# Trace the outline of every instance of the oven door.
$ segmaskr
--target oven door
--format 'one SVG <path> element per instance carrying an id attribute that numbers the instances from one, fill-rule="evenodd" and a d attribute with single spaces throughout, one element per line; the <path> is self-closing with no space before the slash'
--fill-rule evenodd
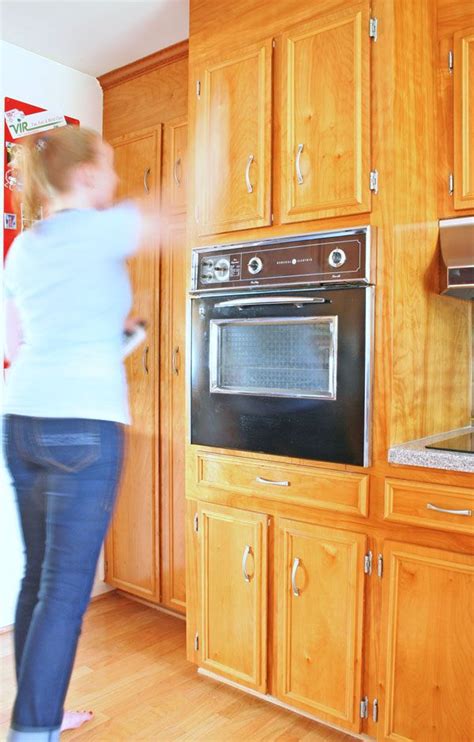
<path id="1" fill-rule="evenodd" d="M 368 418 L 372 287 L 309 291 L 287 294 L 258 294 L 242 297 L 201 297 L 192 299 L 191 400 L 191 443 L 341 463 L 368 465 Z"/>

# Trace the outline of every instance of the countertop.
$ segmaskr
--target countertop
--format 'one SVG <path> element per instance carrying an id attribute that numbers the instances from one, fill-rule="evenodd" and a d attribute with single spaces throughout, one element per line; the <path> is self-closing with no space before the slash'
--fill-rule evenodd
<path id="1" fill-rule="evenodd" d="M 428 444 L 433 443 L 474 431 L 474 425 L 463 428 L 397 445 L 389 449 L 388 456 L 389 463 L 464 472 L 474 472 L 474 454 L 424 448 Z"/>

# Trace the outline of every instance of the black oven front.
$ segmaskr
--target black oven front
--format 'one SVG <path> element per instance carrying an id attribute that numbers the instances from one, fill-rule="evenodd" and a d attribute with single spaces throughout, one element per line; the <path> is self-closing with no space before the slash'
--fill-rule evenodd
<path id="1" fill-rule="evenodd" d="M 370 283 L 369 227 L 340 233 L 327 233 L 279 241 L 196 249 L 194 257 L 191 350 L 191 443 L 202 445 L 364 466 L 369 464 L 370 370 L 371 363 L 373 287 Z"/>

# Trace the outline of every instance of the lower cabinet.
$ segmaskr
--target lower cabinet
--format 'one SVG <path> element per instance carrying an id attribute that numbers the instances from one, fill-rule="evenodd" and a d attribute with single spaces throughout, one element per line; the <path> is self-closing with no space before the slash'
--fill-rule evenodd
<path id="1" fill-rule="evenodd" d="M 387 541 L 384 550 L 383 651 L 384 662 L 382 686 L 385 690 L 384 706 L 379 725 L 378 741 L 417 742 L 472 742 L 474 738 L 474 657 L 473 644 L 474 608 L 474 556 L 414 545 Z"/>
<path id="2" fill-rule="evenodd" d="M 198 507 L 196 524 L 199 540 L 200 602 L 199 609 L 199 634 L 200 664 L 207 669 L 262 692 L 266 692 L 267 605 L 267 540 L 268 520 L 266 515 L 227 507 L 200 503 Z"/>
<path id="3" fill-rule="evenodd" d="M 441 525 L 448 532 L 465 525 L 447 519 L 453 507 L 427 514 L 438 519 L 431 530 L 425 514 L 426 483 L 408 483 L 391 479 L 386 489 L 386 519 L 397 519 L 397 528 L 403 529 L 406 518 L 416 541 L 413 517 L 424 518 L 419 540 L 429 538 L 446 548 L 433 547 L 399 540 L 380 535 L 369 537 L 370 529 L 348 523 L 348 529 L 288 518 L 269 506 L 271 516 L 222 505 L 189 500 L 188 519 L 189 659 L 217 674 L 273 696 L 294 708 L 354 733 L 369 731 L 380 742 L 474 742 L 474 554 L 450 551 L 453 534 L 440 534 Z M 429 500 L 451 506 L 451 497 L 468 512 L 472 510 L 472 490 L 443 492 L 441 486 L 433 485 Z M 363 647 L 367 648 L 368 664 L 364 666 Z"/>
<path id="4" fill-rule="evenodd" d="M 278 597 L 277 695 L 281 700 L 310 712 L 319 717 L 355 731 L 360 729 L 360 715 L 364 586 L 363 568 L 366 539 L 365 535 L 284 519 L 278 519 L 277 593 Z"/>

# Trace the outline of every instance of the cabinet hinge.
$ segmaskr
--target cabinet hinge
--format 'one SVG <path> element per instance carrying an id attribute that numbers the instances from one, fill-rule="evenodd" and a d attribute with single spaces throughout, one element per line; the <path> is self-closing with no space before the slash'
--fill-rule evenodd
<path id="1" fill-rule="evenodd" d="M 196 95 L 199 100 L 201 96 L 201 82 L 202 81 L 198 80 L 196 82 Z"/>
<path id="2" fill-rule="evenodd" d="M 371 191 L 375 193 L 378 193 L 378 171 L 376 170 L 371 170 L 370 173 L 370 177 L 369 186 Z"/>
<path id="3" fill-rule="evenodd" d="M 199 531 L 199 519 L 198 514 L 197 512 L 194 516 L 193 522 L 193 526 L 195 533 L 198 533 Z"/>
<path id="4" fill-rule="evenodd" d="M 377 41 L 378 29 L 378 19 L 376 18 L 370 18 L 369 23 L 369 37 L 373 39 L 373 41 Z"/>
<path id="5" fill-rule="evenodd" d="M 454 57 L 453 50 L 449 50 L 448 53 L 448 70 L 451 74 L 453 72 L 454 64 Z"/>
<path id="6" fill-rule="evenodd" d="M 450 196 L 452 196 L 454 192 L 454 175 L 453 173 L 449 173 L 448 178 L 448 192 Z"/>
<path id="7" fill-rule="evenodd" d="M 383 556 L 382 554 L 378 554 L 377 561 L 377 576 L 380 578 L 384 577 L 383 576 Z"/>
<path id="8" fill-rule="evenodd" d="M 368 718 L 368 707 L 369 703 L 368 698 L 366 695 L 360 702 L 360 719 L 364 719 Z"/>
<path id="9" fill-rule="evenodd" d="M 371 551 L 368 551 L 368 553 L 364 555 L 364 573 L 368 575 L 372 575 L 372 569 L 373 555 Z"/>
<path id="10" fill-rule="evenodd" d="M 199 636 L 197 632 L 196 633 L 194 637 L 194 650 L 197 651 L 199 650 Z"/>
<path id="11" fill-rule="evenodd" d="M 276 41 L 274 38 L 272 41 L 272 47 L 275 48 L 276 46 Z"/>
<path id="12" fill-rule="evenodd" d="M 372 720 L 375 722 L 379 721 L 378 720 L 378 699 L 374 698 L 372 705 Z"/>

